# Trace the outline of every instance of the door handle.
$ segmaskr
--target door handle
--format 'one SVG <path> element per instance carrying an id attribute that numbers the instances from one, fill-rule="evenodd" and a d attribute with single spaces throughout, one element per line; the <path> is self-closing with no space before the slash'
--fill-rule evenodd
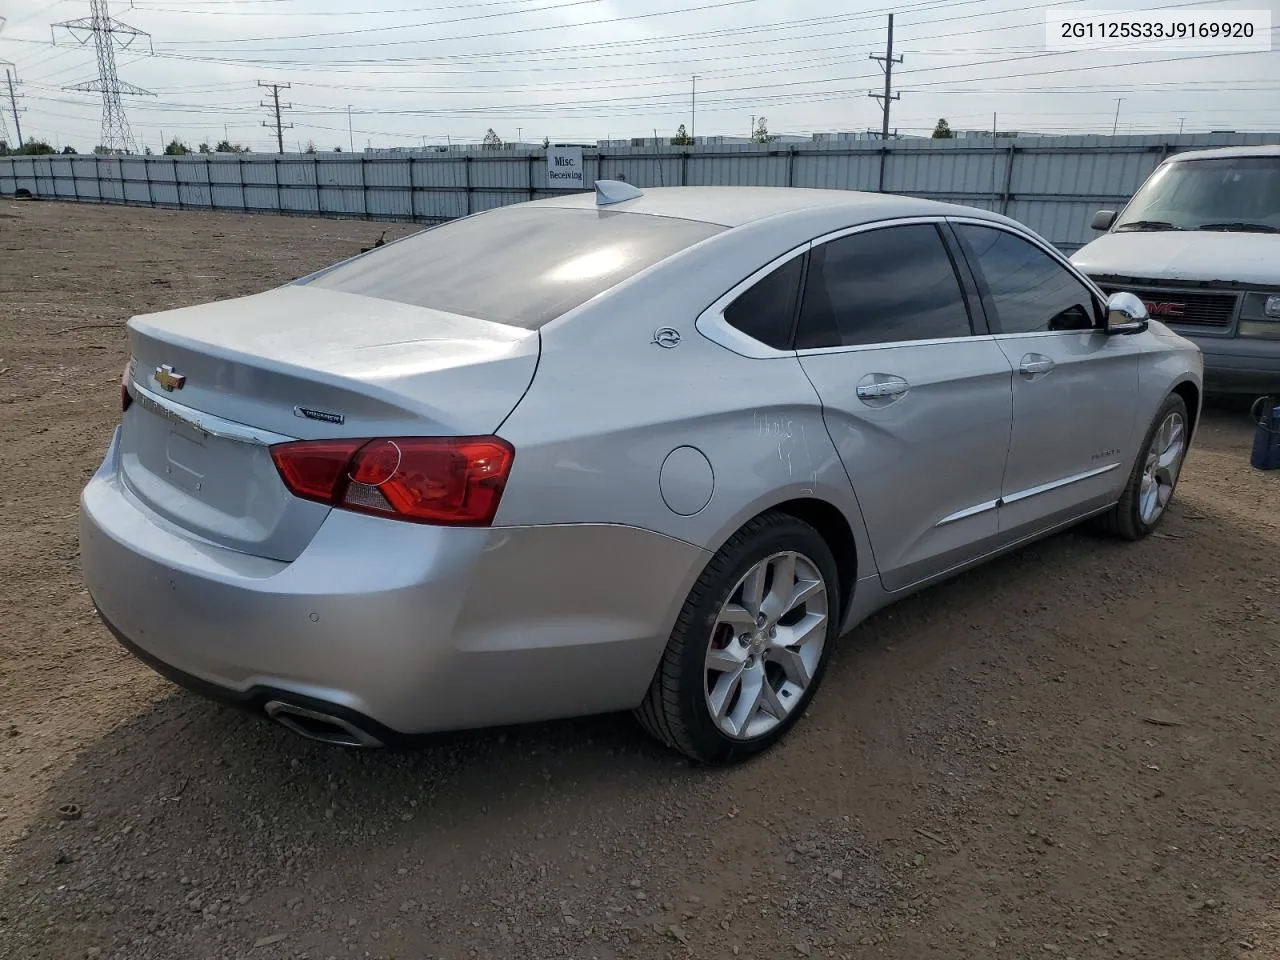
<path id="1" fill-rule="evenodd" d="M 1054 361 L 1048 357 L 1038 354 L 1028 354 L 1022 358 L 1019 368 L 1021 375 L 1027 378 L 1031 378 L 1050 372 L 1055 366 Z"/>
<path id="2" fill-rule="evenodd" d="M 901 378 L 887 375 L 872 375 L 856 387 L 856 394 L 860 400 L 868 401 L 890 399 L 902 396 L 907 393 L 910 387 L 907 381 Z"/>

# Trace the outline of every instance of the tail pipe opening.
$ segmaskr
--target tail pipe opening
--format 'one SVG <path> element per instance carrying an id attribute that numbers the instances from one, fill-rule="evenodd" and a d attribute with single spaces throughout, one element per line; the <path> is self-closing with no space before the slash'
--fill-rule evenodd
<path id="1" fill-rule="evenodd" d="M 273 700 L 265 704 L 265 712 L 269 717 L 295 733 L 310 739 L 338 746 L 369 748 L 383 747 L 383 743 L 377 738 L 344 719 L 327 713 L 278 700 Z"/>

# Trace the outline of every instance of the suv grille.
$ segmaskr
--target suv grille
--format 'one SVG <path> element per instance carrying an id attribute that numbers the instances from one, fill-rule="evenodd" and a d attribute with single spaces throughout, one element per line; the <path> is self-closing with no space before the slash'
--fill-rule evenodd
<path id="1" fill-rule="evenodd" d="M 1104 286 L 1102 290 L 1109 295 L 1122 289 L 1134 293 L 1144 301 L 1151 316 L 1165 323 L 1223 328 L 1228 326 L 1234 317 L 1239 298 L 1238 294 L 1148 288 L 1135 286 L 1120 287 Z"/>

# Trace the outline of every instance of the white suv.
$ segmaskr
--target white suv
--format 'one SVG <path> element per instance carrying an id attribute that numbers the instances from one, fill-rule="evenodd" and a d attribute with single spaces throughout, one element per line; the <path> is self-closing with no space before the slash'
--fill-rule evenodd
<path id="1" fill-rule="evenodd" d="M 1280 146 L 1253 146 L 1185 152 L 1169 158 L 1154 171 L 1120 213 L 1103 209 L 1094 216 L 1093 229 L 1108 231 L 1078 251 L 1071 260 L 1106 291 L 1129 290 L 1143 298 L 1149 313 L 1198 345 L 1204 354 L 1206 389 L 1221 392 L 1267 393 L 1280 390 Z"/>

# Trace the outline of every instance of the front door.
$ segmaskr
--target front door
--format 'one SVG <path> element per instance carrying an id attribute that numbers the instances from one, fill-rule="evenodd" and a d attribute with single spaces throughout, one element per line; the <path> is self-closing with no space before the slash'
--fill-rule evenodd
<path id="1" fill-rule="evenodd" d="M 993 226 L 959 222 L 955 227 L 980 289 L 990 327 L 1013 369 L 1013 427 L 1001 493 L 1000 528 L 1004 539 L 1016 539 L 1104 506 L 1118 498 L 1132 466 L 1131 436 L 1138 389 L 1139 351 L 1137 338 L 1105 335 L 1102 303 L 1076 275 L 1047 251 L 1015 233 Z"/>
<path id="2" fill-rule="evenodd" d="M 986 552 L 998 536 L 997 509 L 1009 440 L 1012 414 L 1011 370 L 994 338 L 973 333 L 969 299 L 936 223 L 926 222 L 861 230 L 815 246 L 810 255 L 795 339 L 799 360 L 822 400 L 825 423 L 857 495 L 883 586 L 891 592 L 937 574 Z"/>

